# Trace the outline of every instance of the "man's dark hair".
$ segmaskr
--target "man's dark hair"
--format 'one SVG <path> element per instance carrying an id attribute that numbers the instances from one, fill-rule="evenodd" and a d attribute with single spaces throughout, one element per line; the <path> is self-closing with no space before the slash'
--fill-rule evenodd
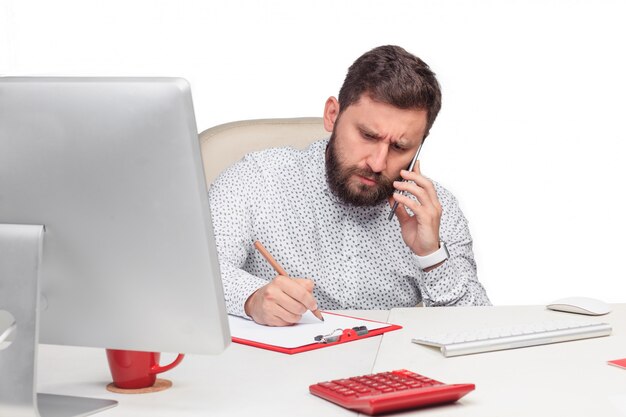
<path id="1" fill-rule="evenodd" d="M 367 94 L 372 100 L 389 104 L 402 109 L 422 109 L 427 111 L 427 124 L 424 138 L 428 135 L 441 107 L 441 92 L 439 84 L 434 74 L 425 62 L 398 46 L 389 45 L 378 47 L 366 53 L 357 59 L 350 67 L 340 91 L 338 99 L 341 113 L 360 99 L 363 94 Z"/>

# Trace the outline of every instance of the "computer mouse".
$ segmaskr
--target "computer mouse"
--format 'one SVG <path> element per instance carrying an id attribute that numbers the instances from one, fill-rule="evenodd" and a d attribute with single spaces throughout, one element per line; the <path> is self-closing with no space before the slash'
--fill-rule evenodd
<path id="1" fill-rule="evenodd" d="M 607 314 L 611 311 L 610 305 L 600 300 L 588 297 L 567 297 L 555 301 L 547 305 L 547 308 L 552 310 L 573 313 L 596 316 Z"/>

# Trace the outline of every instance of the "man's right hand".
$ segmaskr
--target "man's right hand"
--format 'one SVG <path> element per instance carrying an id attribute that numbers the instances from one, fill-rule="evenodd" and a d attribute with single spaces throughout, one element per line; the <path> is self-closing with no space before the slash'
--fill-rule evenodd
<path id="1" fill-rule="evenodd" d="M 271 282 L 255 291 L 246 301 L 244 307 L 246 314 L 252 318 L 257 323 L 270 326 L 287 326 L 299 322 L 303 314 L 308 310 L 312 311 L 317 309 L 317 303 L 312 294 L 314 285 L 313 280 L 298 278 L 292 278 L 280 275 L 274 278 Z"/>

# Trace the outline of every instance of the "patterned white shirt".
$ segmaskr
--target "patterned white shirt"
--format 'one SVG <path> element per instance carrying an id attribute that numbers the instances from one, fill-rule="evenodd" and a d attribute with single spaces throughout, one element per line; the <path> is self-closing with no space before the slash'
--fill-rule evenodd
<path id="1" fill-rule="evenodd" d="M 259 240 L 291 277 L 309 278 L 315 281 L 314 294 L 320 309 L 385 309 L 415 306 L 422 301 L 425 306 L 489 305 L 490 301 L 477 278 L 468 224 L 453 195 L 439 184 L 434 183 L 443 211 L 440 227 L 440 237 L 447 245 L 450 257 L 444 264 L 428 272 L 421 271 L 412 252 L 403 241 L 397 217 L 388 222 L 390 208 L 387 201 L 372 207 L 356 207 L 341 202 L 328 187 L 325 169 L 325 154 L 328 138 L 314 143 L 304 150 L 278 148 L 252 153 L 222 173 L 210 188 L 209 195 L 227 309 L 230 314 L 246 317 L 243 306 L 249 296 L 276 276 L 275 271 L 253 246 L 254 240 Z"/>

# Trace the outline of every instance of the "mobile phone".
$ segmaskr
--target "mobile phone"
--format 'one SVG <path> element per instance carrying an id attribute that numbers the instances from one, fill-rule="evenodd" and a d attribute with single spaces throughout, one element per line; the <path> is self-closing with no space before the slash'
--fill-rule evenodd
<path id="1" fill-rule="evenodd" d="M 423 142 L 422 140 L 422 142 L 418 148 L 409 166 L 407 169 L 408 171 L 412 171 L 414 167 L 419 155 L 422 148 Z M 394 204 L 388 217 L 388 221 L 392 220 L 395 214 L 395 212 L 399 204 L 397 201 Z M 404 183 L 407 180 L 403 180 Z"/>

